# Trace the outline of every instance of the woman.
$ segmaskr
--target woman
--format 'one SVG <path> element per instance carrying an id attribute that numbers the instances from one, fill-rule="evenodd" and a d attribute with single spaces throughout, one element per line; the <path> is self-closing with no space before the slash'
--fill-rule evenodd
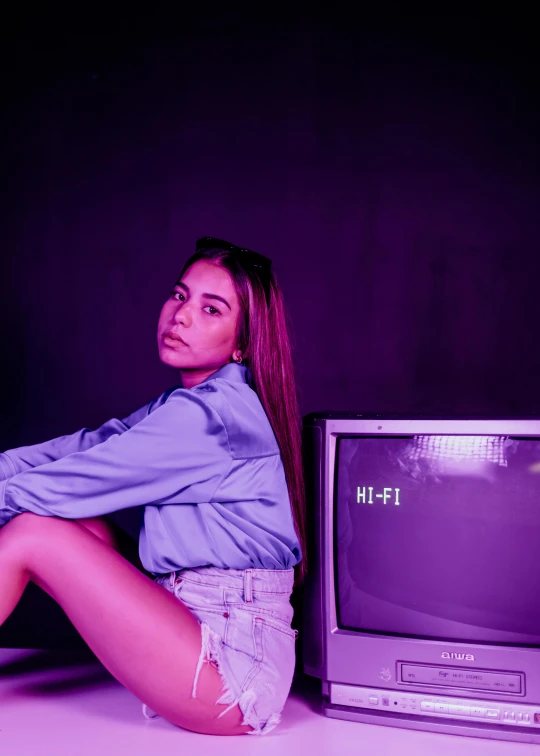
<path id="1" fill-rule="evenodd" d="M 294 566 L 299 580 L 303 578 L 304 504 L 298 408 L 282 296 L 268 258 L 208 236 L 198 241 L 195 254 L 188 260 L 160 314 L 157 336 L 160 360 L 179 370 L 182 382 L 123 420 L 112 419 L 93 432 L 86 429 L 42 444 L 10 450 L 0 456 L 0 576 L 0 624 L 15 608 L 29 579 L 56 599 L 101 663 L 127 688 L 157 715 L 190 730 L 210 734 L 263 734 L 275 727 L 290 689 L 294 665 L 295 631 L 291 629 Z M 120 553 L 116 530 L 104 514 L 139 505 L 144 509 L 139 542 L 139 569 Z"/>

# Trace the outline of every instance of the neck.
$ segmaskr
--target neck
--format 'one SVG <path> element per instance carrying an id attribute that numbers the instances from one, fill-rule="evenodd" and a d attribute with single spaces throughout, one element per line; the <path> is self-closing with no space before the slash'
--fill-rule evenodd
<path id="1" fill-rule="evenodd" d="M 180 369 L 182 387 L 188 389 L 198 385 L 207 379 L 221 368 L 196 368 L 192 369 Z"/>

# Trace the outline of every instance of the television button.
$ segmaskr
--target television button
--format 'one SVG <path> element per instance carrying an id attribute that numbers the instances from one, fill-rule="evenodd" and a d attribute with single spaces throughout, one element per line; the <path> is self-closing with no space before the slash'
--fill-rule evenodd
<path id="1" fill-rule="evenodd" d="M 485 707 L 471 707 L 471 716 L 476 717 L 483 717 L 487 716 L 487 711 Z"/>
<path id="2" fill-rule="evenodd" d="M 382 699 L 382 705 L 384 706 L 388 706 L 390 705 L 390 701 L 389 697 L 383 696 Z"/>
<path id="3" fill-rule="evenodd" d="M 426 711 L 430 712 L 434 711 L 434 703 L 430 702 L 421 702 L 421 711 Z"/>
<path id="4" fill-rule="evenodd" d="M 525 722 L 530 722 L 530 717 L 528 713 L 524 713 L 523 717 Z"/>
<path id="5" fill-rule="evenodd" d="M 369 703 L 373 705 L 378 705 L 379 700 L 377 696 L 369 696 Z"/>
<path id="6" fill-rule="evenodd" d="M 435 703 L 434 712 L 439 713 L 447 714 L 449 713 L 447 704 L 437 703 Z"/>
<path id="7" fill-rule="evenodd" d="M 470 716 L 470 707 L 462 705 L 449 705 L 449 713 L 454 714 L 460 716 Z"/>

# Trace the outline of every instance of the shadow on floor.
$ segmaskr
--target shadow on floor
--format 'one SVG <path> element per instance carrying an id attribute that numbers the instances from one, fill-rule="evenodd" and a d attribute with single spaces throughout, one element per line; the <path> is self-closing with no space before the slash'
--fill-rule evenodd
<path id="1" fill-rule="evenodd" d="M 52 650 L 38 650 L 21 658 L 10 661 L 0 665 L 0 680 L 9 680 L 20 683 L 15 689 L 11 687 L 11 695 L 47 695 L 70 694 L 77 690 L 87 690 L 92 688 L 118 684 L 111 674 L 107 671 L 91 651 L 82 649 L 66 651 Z M 31 682 L 25 682 L 20 678 L 49 672 L 48 679 L 42 679 Z"/>
<path id="2" fill-rule="evenodd" d="M 75 667 L 94 663 L 101 666 L 97 658 L 90 649 L 88 647 L 79 649 L 39 649 L 19 659 L 12 660 L 0 665 L 0 679 L 45 671 Z"/>

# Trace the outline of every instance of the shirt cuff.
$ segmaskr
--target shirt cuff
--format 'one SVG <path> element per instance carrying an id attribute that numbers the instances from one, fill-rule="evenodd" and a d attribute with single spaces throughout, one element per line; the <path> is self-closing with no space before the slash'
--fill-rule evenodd
<path id="1" fill-rule="evenodd" d="M 6 509 L 4 504 L 5 496 L 5 490 L 8 484 L 8 480 L 0 481 L 0 528 L 12 519 L 15 513 L 12 511 Z"/>
<path id="2" fill-rule="evenodd" d="M 13 466 L 8 456 L 4 453 L 0 453 L 0 480 L 6 480 L 16 474 L 16 471 Z"/>

